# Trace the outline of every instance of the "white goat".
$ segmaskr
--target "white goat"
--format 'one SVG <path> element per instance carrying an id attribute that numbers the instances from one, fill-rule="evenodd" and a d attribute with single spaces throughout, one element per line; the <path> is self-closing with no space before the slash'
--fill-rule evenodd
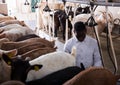
<path id="1" fill-rule="evenodd" d="M 113 18 L 111 14 L 109 12 L 108 15 L 108 19 L 106 22 L 106 12 L 98 11 L 100 12 L 96 11 L 94 14 L 94 16 L 93 16 L 95 20 L 98 25 L 94 27 L 97 29 L 99 35 L 100 34 L 101 34 L 105 28 L 105 27 L 107 23 L 107 22 L 113 24 Z M 76 16 L 73 18 L 72 24 L 73 23 L 74 25 L 74 23 L 79 21 L 86 22 L 87 22 L 88 18 L 92 15 L 88 14 L 80 14 Z M 87 27 L 87 30 L 88 34 L 92 34 L 90 33 L 92 29 L 90 28 L 92 27 Z M 93 31 L 92 30 L 92 32 L 93 32 Z"/>
<path id="2" fill-rule="evenodd" d="M 0 28 L 0 29 L 4 31 L 0 34 L 0 38 L 7 38 L 12 41 L 14 41 L 18 38 L 25 35 L 30 34 L 34 34 L 33 30 L 27 27 L 24 27 L 18 24 L 9 24 L 11 25 L 7 25 L 5 26 Z"/>
<path id="3" fill-rule="evenodd" d="M 43 66 L 40 70 L 36 72 L 34 71 L 30 71 L 28 74 L 27 81 L 33 80 L 36 79 L 41 78 L 51 73 L 70 66 L 75 66 L 75 56 L 74 58 L 75 54 L 73 52 L 72 55 L 65 52 L 58 51 L 60 52 L 55 52 L 43 55 L 38 58 L 35 59 L 30 61 L 29 63 L 32 65 L 37 64 L 42 64 Z"/>

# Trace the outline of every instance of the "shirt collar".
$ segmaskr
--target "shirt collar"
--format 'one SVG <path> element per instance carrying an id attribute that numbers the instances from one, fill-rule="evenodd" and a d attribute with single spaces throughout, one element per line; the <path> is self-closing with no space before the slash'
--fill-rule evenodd
<path id="1" fill-rule="evenodd" d="M 82 42 L 86 42 L 87 40 L 87 36 L 88 38 L 87 34 L 85 38 Z M 75 35 L 74 37 L 76 42 L 80 42 L 76 37 Z"/>

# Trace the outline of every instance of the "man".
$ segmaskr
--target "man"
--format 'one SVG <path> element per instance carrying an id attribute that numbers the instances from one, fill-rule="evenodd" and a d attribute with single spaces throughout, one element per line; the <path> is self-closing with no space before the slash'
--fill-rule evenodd
<path id="1" fill-rule="evenodd" d="M 75 47 L 76 47 L 76 65 L 80 67 L 80 63 L 84 63 L 82 64 L 86 67 L 84 68 L 87 68 L 91 66 L 102 66 L 101 57 L 99 52 L 98 45 L 96 39 L 93 38 L 87 35 L 86 34 L 87 30 L 85 24 L 82 22 L 76 22 L 74 25 L 74 32 L 75 36 L 74 36 L 65 43 L 64 47 L 64 51 L 70 53 L 71 53 L 72 48 Z"/>

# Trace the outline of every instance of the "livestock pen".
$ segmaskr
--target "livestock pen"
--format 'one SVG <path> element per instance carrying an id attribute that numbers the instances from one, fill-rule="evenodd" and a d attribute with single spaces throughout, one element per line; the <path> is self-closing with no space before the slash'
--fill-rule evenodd
<path id="1" fill-rule="evenodd" d="M 113 61 L 115 61 L 114 60 L 112 52 L 111 48 L 109 49 L 108 49 L 110 46 L 109 42 L 106 41 L 108 41 L 107 38 L 108 37 L 106 32 L 102 32 L 99 36 L 100 43 L 101 47 L 102 55 L 104 66 L 106 68 L 112 72 L 114 75 L 115 69 L 116 71 L 116 74 L 120 74 L 120 50 L 119 51 L 120 45 L 119 46 L 120 41 L 120 37 L 115 37 L 117 36 L 120 34 L 112 34 L 112 40 L 114 48 L 117 61 L 118 68 L 117 70 L 114 67 Z M 40 44 L 39 46 L 37 41 L 37 44 L 35 41 L 34 45 L 33 44 L 26 45 L 24 46 L 20 46 L 21 47 L 17 49 L 20 50 L 25 51 L 21 49 L 24 48 L 25 48 L 25 46 L 27 46 L 29 46 L 25 49 L 28 50 L 27 48 L 31 46 L 33 46 L 35 48 L 34 46 L 35 45 L 37 45 L 36 47 L 45 47 L 46 48 L 43 50 L 44 49 L 40 49 L 44 51 L 44 52 L 39 54 L 43 54 L 46 51 L 46 53 L 48 53 L 47 48 L 49 51 L 49 52 L 57 50 L 58 51 L 63 51 L 64 43 L 67 41 L 63 40 L 62 32 L 60 31 L 58 31 L 58 37 L 54 37 L 53 34 L 54 34 L 53 32 L 52 36 L 48 33 L 50 32 L 43 31 L 43 29 L 41 29 L 38 27 L 40 29 L 37 31 L 37 35 L 41 37 L 41 38 L 45 38 L 46 40 L 50 41 L 54 40 L 55 42 L 55 47 L 57 47 L 57 49 L 52 47 L 54 47 L 53 45 L 51 48 L 52 50 L 50 51 L 48 47 L 46 47 L 44 46 L 48 46 L 49 44 L 44 43 L 44 44 L 39 42 Z M 36 28 L 32 28 L 34 27 L 39 26 L 35 24 L 39 23 L 35 20 L 33 20 L 31 21 L 29 23 L 29 20 L 26 24 L 26 21 L 25 22 L 26 25 L 27 23 L 27 26 L 31 26 L 30 28 L 34 30 Z M 117 18 L 115 17 L 120 18 L 118 14 L 118 16 L 116 16 L 112 13 L 114 17 L 114 19 Z M 114 7 L 110 7 L 111 10 L 113 8 L 114 10 L 117 9 L 119 8 L 117 7 L 114 9 Z M 33 50 L 32 52 L 34 52 L 32 56 L 33 56 L 36 51 Z M 120 85 L 119 81 L 117 85 Z M 65 0 L 68 1 L 69 3 L 69 0 Z M 4 46 L 6 45 L 3 46 L 5 47 L 8 45 Z M 32 49 L 31 47 L 29 50 Z M 19 53 L 22 51 L 17 52 Z M 80 2 L 77 0 L 76 0 L 76 1 Z M 104 6 L 101 7 L 104 8 Z M 102 12 L 103 14 L 105 13 L 103 12 Z M 39 13 L 38 10 L 37 12 Z M 37 55 L 39 56 L 38 53 Z M 40 22 L 39 24 L 41 24 Z M 112 62 L 111 60 L 112 60 L 113 60 Z"/>
<path id="2" fill-rule="evenodd" d="M 114 56 L 116 57 L 117 67 L 118 65 L 117 74 L 120 74 L 120 61 L 119 63 L 120 59 L 120 49 L 119 51 L 120 45 L 119 47 L 120 39 L 119 34 L 117 33 L 114 34 L 113 32 L 111 35 L 112 41 L 111 43 L 108 39 L 109 35 L 108 36 L 106 32 L 102 32 L 99 36 L 100 43 L 101 47 L 103 60 L 104 66 L 105 67 L 107 68 L 114 73 L 114 72 L 116 69 L 114 67 L 115 64 L 113 64 L 114 60 Z M 108 13 L 112 14 L 112 16 L 111 15 L 109 16 L 114 18 L 113 19 L 113 20 L 117 18 L 120 18 L 119 13 L 116 12 L 120 12 L 116 10 L 119 9 L 119 3 L 115 3 L 115 4 L 110 3 L 110 1 L 106 6 L 105 2 L 101 3 L 98 3 L 98 5 L 101 5 L 95 10 L 99 11 L 97 10 L 101 11 L 104 10 L 106 11 L 107 6 L 109 11 Z M 63 44 L 62 45 L 60 44 L 62 46 L 59 46 L 59 43 L 58 45 L 59 47 L 63 46 L 65 41 L 62 39 L 61 32 L 58 32 L 58 34 L 59 34 L 57 38 L 58 38 L 58 42 L 59 40 L 61 44 L 62 41 Z M 72 3 L 72 2 L 76 4 L 77 2 L 78 4 L 83 2 L 83 4 L 90 4 L 89 2 L 79 1 L 78 0 L 74 1 L 70 0 L 65 0 L 67 3 L 67 1 Z M 113 46 L 113 48 L 110 48 L 110 42 Z M 49 34 L 45 32 L 45 35 L 46 33 L 48 37 L 49 35 Z M 115 53 L 111 53 L 113 52 L 113 49 Z M 119 25 L 119 20 L 118 23 Z M 96 2 L 95 4 L 97 4 Z M 117 36 L 119 37 L 116 37 Z M 50 38 L 51 40 L 51 37 Z"/>

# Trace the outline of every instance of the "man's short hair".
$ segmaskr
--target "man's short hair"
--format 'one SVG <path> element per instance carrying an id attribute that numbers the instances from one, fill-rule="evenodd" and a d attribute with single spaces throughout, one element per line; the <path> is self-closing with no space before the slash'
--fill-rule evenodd
<path id="1" fill-rule="evenodd" d="M 77 21 L 74 25 L 74 31 L 77 31 L 75 32 L 86 30 L 86 27 L 84 23 L 80 21 L 78 23 Z"/>

